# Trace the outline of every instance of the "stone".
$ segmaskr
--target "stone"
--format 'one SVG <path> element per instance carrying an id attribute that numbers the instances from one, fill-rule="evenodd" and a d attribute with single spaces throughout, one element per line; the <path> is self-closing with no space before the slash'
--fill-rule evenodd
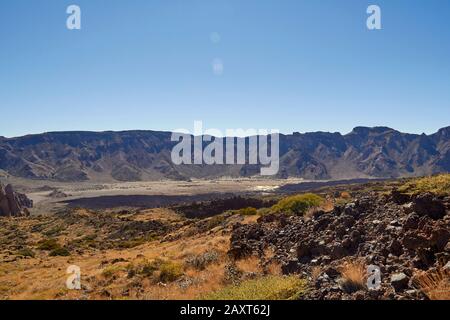
<path id="1" fill-rule="evenodd" d="M 395 290 L 396 292 L 400 292 L 407 288 L 408 286 L 409 281 L 409 277 L 404 273 L 396 273 L 391 276 L 390 282 L 392 286 Z"/>
<path id="2" fill-rule="evenodd" d="M 27 208 L 31 208 L 33 206 L 33 202 L 29 199 L 24 194 L 16 193 L 11 185 L 9 183 L 5 188 L 0 182 L 0 216 L 4 216 L 9 217 L 14 216 L 26 216 L 30 214 Z"/>
<path id="3" fill-rule="evenodd" d="M 435 220 L 440 219 L 445 215 L 446 211 L 445 206 L 441 200 L 431 193 L 425 193 L 417 195 L 413 202 L 414 203 L 413 207 L 415 212 L 422 216 L 426 215 L 430 217 Z"/>
<path id="4" fill-rule="evenodd" d="M 419 224 L 420 217 L 419 215 L 415 213 L 412 213 L 408 215 L 403 226 L 406 230 L 413 229 L 417 229 Z"/>
<path id="5" fill-rule="evenodd" d="M 449 260 L 443 268 L 444 271 L 449 272 L 450 272 L 450 262 Z"/>
<path id="6" fill-rule="evenodd" d="M 436 228 L 432 230 L 432 231 L 430 239 L 431 243 L 436 247 L 438 251 L 443 251 L 446 246 L 450 238 L 450 231 L 446 229 L 442 228 Z"/>
<path id="7" fill-rule="evenodd" d="M 400 256 L 403 252 L 403 248 L 401 244 L 397 239 L 393 239 L 389 245 L 389 251 L 396 256 Z"/>

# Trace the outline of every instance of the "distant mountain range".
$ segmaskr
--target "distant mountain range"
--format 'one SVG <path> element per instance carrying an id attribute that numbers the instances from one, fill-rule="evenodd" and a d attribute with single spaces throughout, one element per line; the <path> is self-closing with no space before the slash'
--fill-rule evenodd
<path id="1" fill-rule="evenodd" d="M 0 137 L 0 169 L 13 176 L 35 179 L 47 179 L 59 181 L 132 181 L 165 179 L 186 180 L 192 178 L 246 177 L 259 175 L 259 165 L 185 165 L 177 166 L 172 163 L 170 153 L 176 142 L 171 142 L 171 132 L 141 131 L 124 131 L 122 132 L 62 132 L 46 133 L 13 138 Z M 280 135 L 280 170 L 277 177 L 301 177 L 307 179 L 346 179 L 375 177 L 379 178 L 426 175 L 443 172 L 450 172 L 450 126 L 430 135 L 422 135 L 402 133 L 388 127 L 357 127 L 347 134 L 320 132 L 286 135 Z"/>

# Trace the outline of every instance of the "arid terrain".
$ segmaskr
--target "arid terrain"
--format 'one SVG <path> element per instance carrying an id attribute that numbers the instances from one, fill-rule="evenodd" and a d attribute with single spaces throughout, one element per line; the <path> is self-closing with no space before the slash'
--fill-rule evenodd
<path id="1" fill-rule="evenodd" d="M 30 210 L 33 215 L 50 214 L 68 205 L 76 207 L 111 209 L 121 207 L 139 207 L 149 208 L 207 199 L 229 197 L 237 194 L 256 195 L 273 193 L 281 187 L 289 185 L 294 186 L 307 181 L 298 178 L 284 179 L 231 178 L 227 179 L 207 180 L 177 181 L 166 180 L 162 181 L 122 182 L 106 183 L 98 183 L 88 182 L 70 183 L 9 177 L 0 179 L 5 185 L 9 183 L 13 185 L 16 190 L 26 194 L 35 203 Z"/>
<path id="2" fill-rule="evenodd" d="M 65 184 L 53 182 L 32 182 L 18 179 L 13 182 L 18 190 L 34 200 L 34 209 L 22 211 L 22 216 L 0 217 L 0 299 L 421 299 L 450 299 L 450 174 L 426 178 L 350 183 L 308 185 L 308 190 L 299 190 L 298 180 L 259 181 L 250 179 L 182 182 L 147 182 L 104 184 Z M 99 202 L 69 202 L 89 198 L 140 196 L 177 197 L 177 201 L 150 206 L 144 201 L 143 205 L 112 204 L 110 209 L 99 206 Z M 70 266 L 79 266 L 81 274 L 81 290 L 68 290 L 66 283 Z M 368 289 L 368 265 L 378 266 L 380 273 L 380 284 L 374 289 Z M 17 192 L 15 199 L 24 199 Z M 198 197 L 211 194 L 215 197 Z"/>

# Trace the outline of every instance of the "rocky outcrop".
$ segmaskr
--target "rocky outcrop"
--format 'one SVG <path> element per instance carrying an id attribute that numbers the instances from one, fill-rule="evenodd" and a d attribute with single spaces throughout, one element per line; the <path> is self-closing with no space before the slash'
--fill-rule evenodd
<path id="1" fill-rule="evenodd" d="M 422 298 L 410 279 L 417 273 L 447 266 L 450 259 L 450 197 L 437 196 L 429 193 L 412 196 L 405 195 L 401 196 L 397 193 L 386 195 L 371 193 L 357 197 L 355 201 L 342 206 L 336 206 L 332 212 L 317 212 L 309 218 L 283 215 L 270 215 L 261 217 L 257 224 L 247 225 L 238 224 L 234 226 L 231 239 L 230 258 L 239 259 L 252 255 L 259 255 L 264 263 L 281 263 L 283 274 L 297 273 L 305 277 L 311 277 L 312 269 L 321 270 L 320 275 L 312 280 L 316 289 L 310 292 L 308 298 L 315 299 L 351 299 L 355 298 L 380 299 Z M 373 265 L 380 267 L 382 286 L 376 291 L 368 290 L 356 293 L 351 293 L 340 289 L 339 268 L 348 261 L 363 261 L 365 266 Z M 265 261 L 264 253 L 268 248 L 276 253 L 271 261 Z"/>
<path id="2" fill-rule="evenodd" d="M 13 187 L 9 183 L 5 188 L 0 182 L 0 216 L 5 216 L 9 217 L 14 216 L 28 216 L 29 214 L 28 208 L 30 208 L 33 206 L 33 202 L 24 194 L 18 193 L 14 191 Z"/>

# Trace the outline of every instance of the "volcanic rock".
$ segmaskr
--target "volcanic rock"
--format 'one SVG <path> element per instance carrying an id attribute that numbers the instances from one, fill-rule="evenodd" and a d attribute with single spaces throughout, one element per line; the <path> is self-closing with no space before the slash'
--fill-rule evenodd
<path id="1" fill-rule="evenodd" d="M 26 208 L 32 208 L 33 204 L 32 200 L 28 199 L 26 195 L 15 192 L 12 186 L 9 183 L 5 188 L 0 182 L 0 216 L 8 216 L 6 217 L 15 216 L 28 216 L 29 212 Z"/>

